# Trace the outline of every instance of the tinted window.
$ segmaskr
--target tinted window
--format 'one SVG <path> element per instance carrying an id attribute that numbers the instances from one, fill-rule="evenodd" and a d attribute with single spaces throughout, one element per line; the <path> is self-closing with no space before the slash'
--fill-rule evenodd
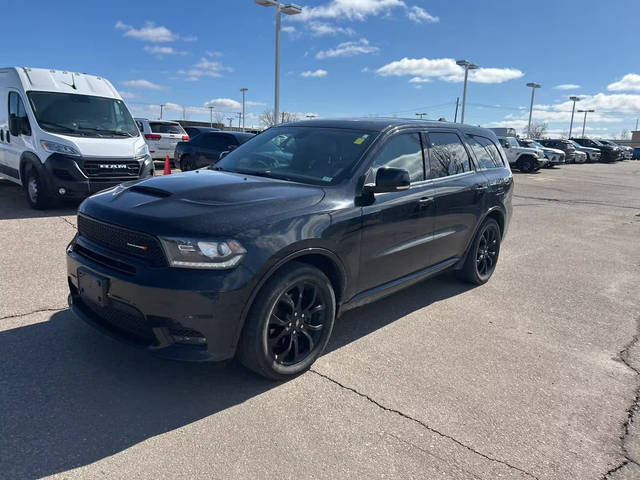
<path id="1" fill-rule="evenodd" d="M 209 133 L 210 134 L 202 134 L 197 137 L 198 144 L 212 150 L 224 151 L 228 150 L 228 146 L 236 143 L 226 135 L 222 135 Z"/>
<path id="2" fill-rule="evenodd" d="M 376 170 L 381 167 L 396 168 L 403 169 L 408 171 L 412 183 L 424 180 L 424 172 L 422 148 L 420 137 L 418 133 L 411 133 L 409 134 L 403 134 L 393 137 L 383 148 L 374 162 L 372 167 Z"/>
<path id="3" fill-rule="evenodd" d="M 432 132 L 428 134 L 429 140 L 430 178 L 438 178 L 462 173 L 470 171 L 469 157 L 458 135 L 454 133 L 444 132 Z"/>
<path id="4" fill-rule="evenodd" d="M 502 167 L 503 165 L 501 158 L 495 145 L 490 139 L 478 136 L 468 135 L 469 142 L 478 163 L 479 168 L 486 169 Z"/>
<path id="5" fill-rule="evenodd" d="M 188 135 L 192 138 L 198 135 L 200 132 L 199 130 L 194 128 L 186 127 L 185 130 Z"/>
<path id="6" fill-rule="evenodd" d="M 504 162 L 498 148 L 495 143 L 491 140 L 487 138 L 480 136 L 473 137 L 485 148 L 491 157 L 495 168 L 500 168 L 504 166 Z"/>
<path id="7" fill-rule="evenodd" d="M 166 123 L 154 122 L 149 123 L 152 133 L 176 134 L 183 134 L 182 127 L 179 125 Z"/>
<path id="8" fill-rule="evenodd" d="M 22 129 L 21 135 L 31 136 L 31 130 L 28 119 L 23 102 L 20 96 L 15 92 L 9 92 L 9 118 L 16 117 L 19 119 L 20 127 L 18 128 Z"/>

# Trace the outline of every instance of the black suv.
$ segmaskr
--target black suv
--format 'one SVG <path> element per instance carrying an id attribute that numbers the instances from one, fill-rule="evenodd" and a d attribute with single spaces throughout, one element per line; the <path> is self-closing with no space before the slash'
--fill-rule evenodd
<path id="1" fill-rule="evenodd" d="M 325 348 L 336 318 L 345 311 L 377 299 L 446 270 L 454 270 L 461 279 L 481 285 L 493 274 L 511 215 L 513 176 L 494 132 L 466 125 L 414 120 L 363 119 L 359 120 L 312 120 L 270 128 L 237 148 L 209 169 L 127 183 L 89 198 L 79 206 L 77 235 L 66 250 L 71 309 L 78 317 L 114 336 L 169 358 L 196 361 L 229 359 L 237 353 L 244 365 L 267 377 L 278 379 L 297 374 L 310 366 Z"/>
<path id="2" fill-rule="evenodd" d="M 570 141 L 562 139 L 541 139 L 537 141 L 544 146 L 550 148 L 561 150 L 565 153 L 565 163 L 574 163 L 576 154 L 576 148 Z"/>
<path id="3" fill-rule="evenodd" d="M 251 138 L 256 135 L 250 133 L 214 131 L 212 132 L 204 132 L 192 138 L 187 142 L 180 142 L 176 145 L 174 157 L 174 163 L 180 167 L 182 171 L 187 171 L 211 165 L 218 161 L 221 153 L 231 151 Z"/>
<path id="4" fill-rule="evenodd" d="M 588 138 L 570 138 L 575 142 L 584 147 L 594 148 L 599 150 L 601 153 L 600 162 L 615 162 L 619 159 L 620 153 L 618 148 L 603 144 L 596 140 Z"/>

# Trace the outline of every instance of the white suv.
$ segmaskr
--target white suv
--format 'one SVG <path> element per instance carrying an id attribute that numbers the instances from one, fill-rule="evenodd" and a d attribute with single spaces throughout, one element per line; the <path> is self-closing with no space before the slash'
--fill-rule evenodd
<path id="1" fill-rule="evenodd" d="M 172 162 L 177 143 L 183 141 L 188 141 L 189 137 L 181 125 L 177 122 L 160 120 L 149 120 L 145 118 L 135 118 L 138 127 L 143 135 L 148 146 L 151 157 L 155 160 L 164 160 L 167 154 Z"/>

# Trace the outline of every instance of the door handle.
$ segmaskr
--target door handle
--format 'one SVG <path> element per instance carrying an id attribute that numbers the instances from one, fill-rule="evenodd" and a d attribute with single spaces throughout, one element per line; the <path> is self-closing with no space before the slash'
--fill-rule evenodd
<path id="1" fill-rule="evenodd" d="M 425 206 L 430 204 L 434 202 L 434 197 L 422 197 L 421 199 L 420 197 L 419 203 L 421 206 Z"/>

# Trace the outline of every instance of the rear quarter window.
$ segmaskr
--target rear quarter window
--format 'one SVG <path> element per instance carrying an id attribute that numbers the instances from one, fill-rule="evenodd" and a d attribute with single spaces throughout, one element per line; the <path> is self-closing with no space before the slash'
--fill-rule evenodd
<path id="1" fill-rule="evenodd" d="M 185 133 L 180 125 L 163 123 L 157 122 L 151 122 L 149 123 L 152 133 L 169 134 L 181 134 Z"/>

